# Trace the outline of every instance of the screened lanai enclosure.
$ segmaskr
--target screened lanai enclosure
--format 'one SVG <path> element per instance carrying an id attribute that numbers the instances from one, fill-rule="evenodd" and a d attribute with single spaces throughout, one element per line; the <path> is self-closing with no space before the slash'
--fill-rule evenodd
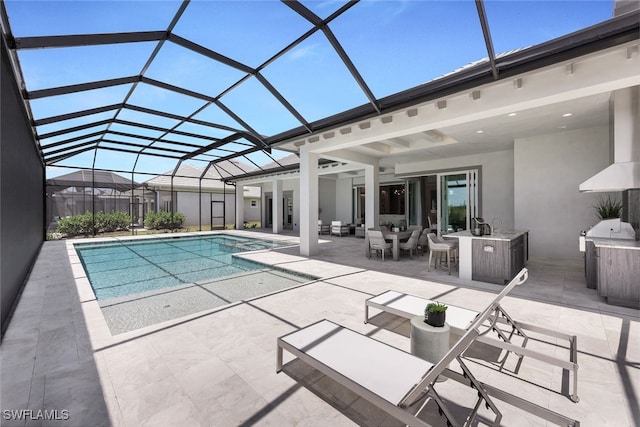
<path id="1" fill-rule="evenodd" d="M 535 2 L 431 1 L 408 2 L 308 1 L 185 1 L 137 2 L 43 2 L 3 1 L 3 33 L 13 69 L 16 73 L 33 134 L 48 175 L 80 169 L 114 171 L 141 183 L 153 175 L 178 170 L 182 162 L 190 161 L 206 171 L 212 167 L 221 179 L 232 183 L 236 177 L 261 171 L 267 162 L 283 168 L 277 161 L 288 153 L 277 150 L 278 143 L 309 135 L 354 119 L 375 116 L 417 102 L 437 98 L 458 86 L 489 82 L 521 72 L 548 55 L 542 50 L 524 52 L 520 34 L 525 22 L 535 19 L 542 30 L 526 37 L 529 46 L 600 22 L 592 17 L 610 18 L 612 12 L 610 2 L 550 2 L 543 15 Z M 228 170 L 223 163 L 231 159 L 248 166 Z M 574 55 L 565 42 L 555 54 Z M 464 72 L 450 73 L 464 66 Z"/>
<path id="2" fill-rule="evenodd" d="M 50 222 L 46 225 L 49 231 L 55 231 L 56 219 L 88 213 L 103 212 L 108 213 L 125 212 L 131 215 L 133 223 L 137 223 L 149 208 L 148 204 L 153 203 L 153 194 L 145 191 L 140 184 L 110 172 L 80 170 L 75 172 L 46 180 L 47 207 L 47 218 Z"/>
<path id="3" fill-rule="evenodd" d="M 275 171 L 292 169 L 281 160 L 298 151 L 300 145 L 339 136 L 348 137 L 352 124 L 374 118 L 388 119 L 391 113 L 516 76 L 636 40 L 638 36 L 637 2 L 614 2 L 632 6 L 613 18 L 613 1 L 322 1 L 54 1 L 4 0 L 0 2 L 2 41 L 2 151 L 0 172 L 2 189 L 2 318 L 8 312 L 38 252 L 52 218 L 87 209 L 87 195 L 92 195 L 91 209 L 121 209 L 126 205 L 135 218 L 161 205 L 147 200 L 144 183 L 157 176 L 168 177 L 169 186 L 179 180 L 184 164 L 200 169 L 199 183 L 212 173 L 221 184 L 225 199 L 241 179 Z M 122 191 L 109 187 L 72 186 L 63 191 L 71 202 L 60 204 L 56 213 L 46 207 L 47 180 L 79 171 L 90 174 L 115 173 L 131 182 L 131 190 Z M 426 146 L 429 135 L 421 131 L 419 140 L 370 141 L 358 154 L 380 157 Z M 448 105 L 439 102 L 432 115 Z M 207 203 L 200 195 L 193 203 Z"/>
<path id="4" fill-rule="evenodd" d="M 129 226 L 132 233 L 145 226 L 145 219 L 151 211 L 179 212 L 186 216 L 184 226 L 194 226 L 200 229 L 222 229 L 234 224 L 235 207 L 236 201 L 233 186 L 226 183 L 212 168 L 205 173 L 203 169 L 188 163 L 182 163 L 178 170 L 151 176 L 143 182 L 139 183 L 115 173 L 102 170 L 90 170 L 82 169 L 46 180 L 46 225 L 48 232 L 57 232 L 58 219 L 62 218 L 86 214 L 123 212 L 130 217 Z M 244 197 L 247 203 L 259 203 L 260 195 L 252 191 Z M 227 160 L 223 165 L 227 170 L 242 170 L 237 164 Z M 261 217 L 249 215 L 248 220 L 259 221 Z"/>

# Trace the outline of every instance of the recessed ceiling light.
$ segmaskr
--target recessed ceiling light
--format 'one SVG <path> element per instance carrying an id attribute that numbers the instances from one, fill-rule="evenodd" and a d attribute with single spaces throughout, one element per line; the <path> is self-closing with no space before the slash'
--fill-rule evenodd
<path id="1" fill-rule="evenodd" d="M 563 117 L 568 117 L 572 116 L 572 113 L 566 113 L 561 116 Z"/>
<path id="2" fill-rule="evenodd" d="M 508 117 L 512 117 L 517 115 L 517 113 L 513 112 L 511 113 L 510 114 L 509 112 Z"/>
<path id="3" fill-rule="evenodd" d="M 482 130 L 477 130 L 476 132 L 477 134 L 481 134 L 485 132 Z"/>
<path id="4" fill-rule="evenodd" d="M 567 128 L 567 125 L 563 125 L 559 126 L 559 129 L 563 129 Z"/>

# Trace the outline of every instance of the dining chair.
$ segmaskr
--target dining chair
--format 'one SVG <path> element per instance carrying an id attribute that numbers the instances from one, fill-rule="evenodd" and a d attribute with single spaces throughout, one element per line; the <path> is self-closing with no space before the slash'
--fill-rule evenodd
<path id="1" fill-rule="evenodd" d="M 414 229 L 411 234 L 410 238 L 405 242 L 399 242 L 398 245 L 399 250 L 402 251 L 402 250 L 409 251 L 411 257 L 413 258 L 413 253 L 416 252 L 417 254 L 417 246 L 421 231 L 420 229 Z"/>
<path id="2" fill-rule="evenodd" d="M 429 249 L 427 235 L 431 232 L 430 228 L 425 228 L 420 235 L 418 242 L 417 249 L 421 255 L 423 255 L 427 253 Z"/>
<path id="3" fill-rule="evenodd" d="M 377 230 L 369 230 L 367 232 L 369 240 L 369 249 L 368 253 L 371 258 L 371 252 L 375 250 L 376 254 L 379 250 L 382 254 L 382 260 L 384 261 L 385 250 L 391 250 L 392 246 L 392 243 L 385 241 L 384 237 L 381 231 Z"/>

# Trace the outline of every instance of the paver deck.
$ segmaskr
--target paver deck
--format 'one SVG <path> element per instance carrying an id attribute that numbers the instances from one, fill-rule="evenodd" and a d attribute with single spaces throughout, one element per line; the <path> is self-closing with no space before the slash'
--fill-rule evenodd
<path id="1" fill-rule="evenodd" d="M 96 302 L 74 282 L 79 272 L 63 241 L 51 241 L 44 244 L 0 348 L 0 402 L 3 426 L 216 426 L 255 425 L 300 426 L 353 425 L 396 426 L 401 424 L 312 369 L 293 363 L 285 373 L 275 374 L 276 338 L 324 317 L 408 351 L 408 322 L 387 314 L 375 316 L 369 324 L 362 324 L 364 299 L 390 289 L 477 309 L 492 299 L 500 286 L 461 280 L 443 270 L 426 271 L 426 257 L 401 257 L 399 262 L 364 257 L 362 238 L 321 236 L 320 254 L 310 258 L 299 256 L 296 248 L 254 253 L 248 257 L 295 271 L 320 275 L 321 279 L 302 286 L 114 337 L 108 333 Z M 475 377 L 580 421 L 582 426 L 640 426 L 640 311 L 608 305 L 585 285 L 581 261 L 529 259 L 530 280 L 504 300 L 504 305 L 516 318 L 578 335 L 580 403 L 573 403 L 567 396 L 561 372 L 526 358 L 518 377 L 498 372 L 489 360 L 496 355 L 480 348 L 469 356 Z M 546 425 L 542 420 L 502 404 L 503 425 Z M 32 409 L 33 419 L 39 410 L 57 411 L 60 420 L 9 420 L 7 410 Z M 460 405 L 467 403 L 451 380 L 444 397 Z M 555 353 L 566 349 L 551 347 Z"/>

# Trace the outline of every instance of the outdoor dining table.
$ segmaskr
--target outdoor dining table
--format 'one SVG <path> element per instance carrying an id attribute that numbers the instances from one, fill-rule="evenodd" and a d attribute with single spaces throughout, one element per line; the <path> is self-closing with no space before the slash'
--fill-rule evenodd
<path id="1" fill-rule="evenodd" d="M 411 235 L 412 231 L 408 231 L 401 231 L 397 232 L 389 231 L 383 231 L 383 236 L 385 240 L 391 240 L 392 244 L 393 261 L 399 261 L 399 241 L 401 240 L 408 239 Z M 369 239 L 368 232 L 365 236 L 365 242 L 366 254 L 368 257 L 370 251 L 369 246 Z M 375 230 L 375 228 L 371 228 L 368 230 Z"/>

